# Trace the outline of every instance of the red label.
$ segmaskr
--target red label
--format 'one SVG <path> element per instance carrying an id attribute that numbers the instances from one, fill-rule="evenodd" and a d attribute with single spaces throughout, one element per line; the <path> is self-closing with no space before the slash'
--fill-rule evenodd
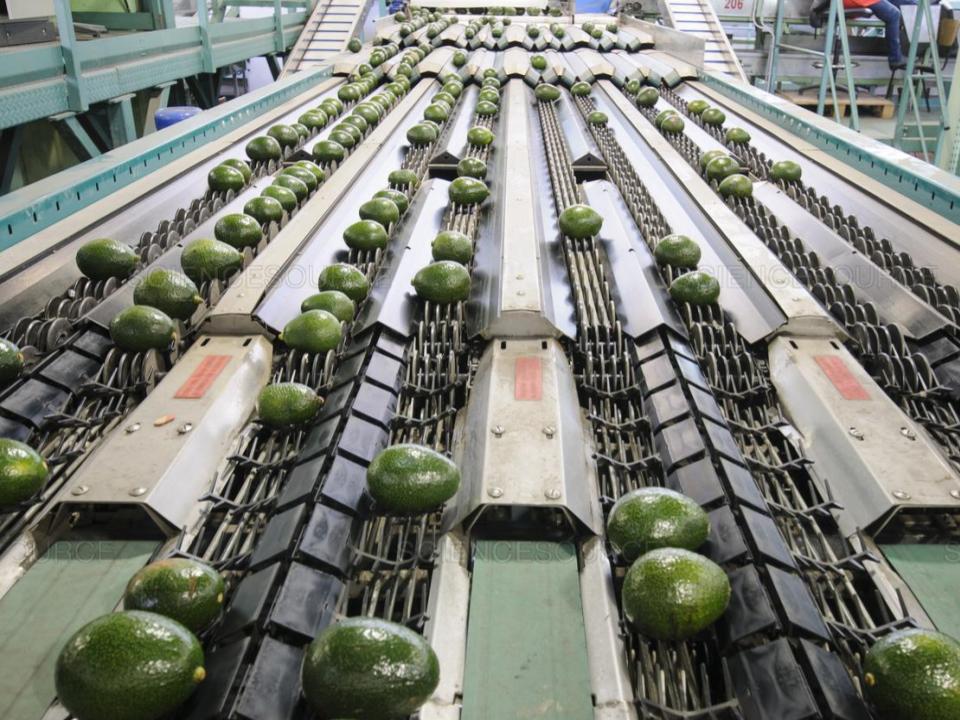
<path id="1" fill-rule="evenodd" d="M 542 396 L 542 370 L 541 359 L 537 357 L 518 357 L 515 363 L 515 400 L 529 400 L 540 401 Z"/>
<path id="2" fill-rule="evenodd" d="M 203 359 L 190 376 L 178 390 L 174 397 L 178 399 L 201 399 L 229 362 L 232 356 L 224 355 L 210 355 Z"/>
<path id="3" fill-rule="evenodd" d="M 830 355 L 814 356 L 814 359 L 822 371 L 845 400 L 869 400 L 870 396 L 868 392 L 850 371 L 841 357 Z"/>

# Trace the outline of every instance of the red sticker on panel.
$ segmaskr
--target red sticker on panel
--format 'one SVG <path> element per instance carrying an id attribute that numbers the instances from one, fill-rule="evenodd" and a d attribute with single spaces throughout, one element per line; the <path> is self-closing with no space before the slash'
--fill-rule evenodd
<path id="1" fill-rule="evenodd" d="M 542 370 L 541 359 L 537 357 L 518 357 L 515 363 L 515 400 L 529 400 L 540 401 L 542 396 Z"/>
<path id="2" fill-rule="evenodd" d="M 870 396 L 866 389 L 851 372 L 841 357 L 830 355 L 814 356 L 814 359 L 822 371 L 845 400 L 869 400 Z"/>
<path id="3" fill-rule="evenodd" d="M 204 358 L 189 377 L 177 391 L 174 397 L 178 399 L 198 399 L 203 397 L 219 375 L 230 361 L 231 356 L 225 355 L 211 355 Z"/>

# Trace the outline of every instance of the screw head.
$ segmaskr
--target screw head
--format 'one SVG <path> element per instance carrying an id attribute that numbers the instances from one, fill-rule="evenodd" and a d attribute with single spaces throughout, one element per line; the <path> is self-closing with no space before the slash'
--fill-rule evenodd
<path id="1" fill-rule="evenodd" d="M 912 441 L 915 441 L 917 437 L 916 433 L 911 429 L 907 427 L 901 427 L 900 432 L 904 437 Z"/>
<path id="2" fill-rule="evenodd" d="M 950 496 L 954 498 L 955 499 L 960 500 L 960 490 L 956 489 L 950 491 Z"/>
<path id="3" fill-rule="evenodd" d="M 141 428 L 141 423 L 136 422 L 124 428 L 127 434 L 131 434 L 137 431 Z"/>
<path id="4" fill-rule="evenodd" d="M 551 500 L 556 500 L 560 499 L 562 495 L 561 491 L 557 488 L 549 488 L 545 493 L 545 497 Z"/>
<path id="5" fill-rule="evenodd" d="M 899 500 L 909 500 L 911 497 L 910 493 L 905 491 L 899 490 L 894 490 L 892 493 L 893 497 Z"/>
<path id="6" fill-rule="evenodd" d="M 180 426 L 177 431 L 181 436 L 188 433 L 194 428 L 193 424 L 189 422 L 186 422 Z"/>
<path id="7" fill-rule="evenodd" d="M 851 426 L 848 431 L 849 435 L 853 437 L 858 440 L 864 440 L 864 433 L 855 427 Z"/>
<path id="8" fill-rule="evenodd" d="M 504 428 L 499 424 L 492 427 L 492 432 L 495 437 L 501 437 L 504 433 Z"/>
<path id="9" fill-rule="evenodd" d="M 488 495 L 492 498 L 498 498 L 502 497 L 504 493 L 503 489 L 497 486 L 493 486 L 488 489 Z"/>
<path id="10" fill-rule="evenodd" d="M 142 487 L 135 487 L 129 491 L 129 495 L 135 497 L 139 497 L 147 493 L 147 488 L 140 486 Z"/>
<path id="11" fill-rule="evenodd" d="M 71 494 L 75 496 L 79 496 L 84 494 L 89 491 L 89 487 L 84 485 L 78 485 L 71 490 Z"/>
<path id="12" fill-rule="evenodd" d="M 553 438 L 556 432 L 556 428 L 551 425 L 546 425 L 542 430 L 543 434 L 548 438 Z"/>

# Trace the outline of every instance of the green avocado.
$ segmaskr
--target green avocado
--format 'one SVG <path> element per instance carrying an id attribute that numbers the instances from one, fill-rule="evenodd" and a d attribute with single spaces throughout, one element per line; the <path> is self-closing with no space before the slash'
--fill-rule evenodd
<path id="1" fill-rule="evenodd" d="M 360 302 L 368 295 L 370 288 L 370 282 L 363 273 L 354 266 L 344 263 L 336 263 L 326 267 L 321 271 L 318 281 L 318 287 L 320 291 L 335 290 L 342 292 L 355 302 Z"/>
<path id="2" fill-rule="evenodd" d="M 449 117 L 450 110 L 448 108 L 445 104 L 438 103 L 434 103 L 426 107 L 423 114 L 423 118 L 440 123 L 445 122 Z"/>
<path id="3" fill-rule="evenodd" d="M 594 27 L 590 33 L 591 37 L 598 40 L 603 37 L 603 29 L 599 27 Z"/>
<path id="4" fill-rule="evenodd" d="M 728 153 L 724 150 L 718 149 L 714 149 L 702 153 L 699 160 L 701 169 L 705 170 L 707 166 L 711 162 L 716 158 L 723 157 L 729 157 Z"/>
<path id="5" fill-rule="evenodd" d="M 575 96 L 588 96 L 591 92 L 591 87 L 589 83 L 582 81 L 578 81 L 573 84 L 570 89 L 571 94 Z"/>
<path id="6" fill-rule="evenodd" d="M 245 183 L 250 181 L 252 177 L 252 171 L 248 163 L 238 158 L 230 158 L 223 161 L 221 165 L 229 166 L 239 171 L 243 175 Z"/>
<path id="7" fill-rule="evenodd" d="M 661 131 L 668 133 L 681 133 L 683 130 L 685 125 L 683 119 L 679 114 L 673 113 L 663 119 L 660 124 Z"/>
<path id="8" fill-rule="evenodd" d="M 654 87 L 646 86 L 639 90 L 636 94 L 636 104 L 640 107 L 654 107 L 660 98 L 658 90 Z"/>
<path id="9" fill-rule="evenodd" d="M 21 374 L 24 366 L 24 355 L 18 346 L 9 340 L 0 338 L 0 383 L 5 383 L 14 380 Z"/>
<path id="10" fill-rule="evenodd" d="M 362 48 L 362 43 L 358 37 L 352 37 L 348 43 L 348 50 L 353 53 L 359 53 Z"/>
<path id="11" fill-rule="evenodd" d="M 737 127 L 733 127 L 725 130 L 725 142 L 729 144 L 745 144 L 750 142 L 751 136 L 745 129 Z"/>
<path id="12" fill-rule="evenodd" d="M 720 126 L 725 122 L 726 118 L 725 114 L 718 108 L 709 107 L 700 114 L 701 121 L 706 125 Z"/>
<path id="13" fill-rule="evenodd" d="M 492 102 L 485 100 L 478 100 L 478 101 L 475 107 L 475 115 L 479 117 L 490 117 L 496 115 L 499 111 L 498 105 Z"/>
<path id="14" fill-rule="evenodd" d="M 561 94 L 559 89 L 553 85 L 545 83 L 539 83 L 533 92 L 538 100 L 546 102 L 552 102 L 558 100 Z"/>
<path id="15" fill-rule="evenodd" d="M 309 160 L 300 160 L 295 162 L 294 167 L 299 167 L 304 169 L 313 174 L 318 183 L 322 183 L 326 178 L 326 172 L 315 163 Z"/>
<path id="16" fill-rule="evenodd" d="M 570 206 L 563 210 L 559 217 L 559 226 L 562 234 L 574 239 L 585 239 L 597 235 L 602 227 L 603 219 L 597 212 L 587 205 L 580 204 Z"/>
<path id="17" fill-rule="evenodd" d="M 298 198 L 294 191 L 283 185 L 275 184 L 269 186 L 262 191 L 262 196 L 271 198 L 277 200 L 285 211 L 289 213 L 298 208 Z"/>
<path id="18" fill-rule="evenodd" d="M 322 630 L 306 649 L 301 672 L 301 683 L 307 703 L 318 713 L 330 718 L 362 718 L 366 720 L 385 720 L 408 716 L 416 712 L 433 693 L 439 682 L 440 671 L 438 657 L 423 637 L 402 625 L 370 617 L 347 618 Z"/>
<path id="19" fill-rule="evenodd" d="M 634 78 L 627 81 L 624 85 L 624 89 L 628 95 L 632 95 L 635 96 L 640 90 L 642 86 L 641 82 L 638 79 Z"/>
<path id="20" fill-rule="evenodd" d="M 68 640 L 57 658 L 54 680 L 58 699 L 77 720 L 156 720 L 171 713 L 184 703 L 206 676 L 203 651 L 198 640 L 186 627 L 174 620 L 152 612 L 126 611 L 107 614 L 83 626 Z"/>
<path id="21" fill-rule="evenodd" d="M 802 170 L 799 164 L 793 161 L 787 160 L 783 160 L 773 163 L 770 169 L 770 177 L 775 180 L 781 180 L 787 183 L 798 182 L 801 178 Z"/>
<path id="22" fill-rule="evenodd" d="M 376 197 L 362 204 L 359 209 L 359 215 L 361 219 L 372 220 L 381 224 L 384 228 L 388 228 L 399 221 L 400 215 L 400 210 L 397 205 L 393 200 L 382 197 Z"/>
<path id="23" fill-rule="evenodd" d="M 448 191 L 449 198 L 452 203 L 459 205 L 473 205 L 481 203 L 489 196 L 489 190 L 485 183 L 475 178 L 467 177 L 458 177 L 449 184 Z"/>
<path id="24" fill-rule="evenodd" d="M 343 123 L 347 125 L 352 125 L 359 133 L 358 139 L 362 139 L 363 134 L 369 129 L 370 125 L 363 116 L 354 113 L 344 118 Z"/>
<path id="25" fill-rule="evenodd" d="M 646 553 L 633 563 L 626 575 L 622 590 L 622 603 L 625 617 L 641 634 L 657 640 L 678 641 L 688 639 L 713 624 L 726 611 L 731 593 L 730 581 L 721 567 L 701 555 L 680 548 L 660 548 Z"/>
<path id="26" fill-rule="evenodd" d="M 467 62 L 467 58 L 466 54 L 461 51 L 456 51 L 453 56 L 452 61 L 454 66 L 459 68 L 464 66 Z"/>
<path id="27" fill-rule="evenodd" d="M 39 453 L 29 446 L 16 440 L 0 437 L 0 507 L 5 507 L 26 501 L 40 491 L 46 482 L 49 474 L 47 463 Z"/>
<path id="28" fill-rule="evenodd" d="M 357 144 L 359 131 L 355 128 L 351 126 L 347 126 L 340 124 L 329 133 L 329 140 L 338 144 L 348 150 L 353 148 Z"/>
<path id="29" fill-rule="evenodd" d="M 364 251 L 372 251 L 386 247 L 389 238 L 386 230 L 382 224 L 374 220 L 366 219 L 355 222 L 347 227 L 343 234 L 344 241 L 349 248 Z"/>
<path id="30" fill-rule="evenodd" d="M 390 172 L 388 176 L 388 183 L 392 186 L 405 188 L 410 187 L 417 187 L 420 183 L 420 177 L 414 172 L 407 169 L 398 169 Z"/>
<path id="31" fill-rule="evenodd" d="M 864 678 L 865 694 L 876 710 L 879 718 L 894 720 L 955 720 L 960 717 L 960 644 L 953 638 L 935 631 L 911 628 L 890 633 L 876 642 L 867 652 L 864 663 Z"/>
<path id="32" fill-rule="evenodd" d="M 657 128 L 661 128 L 664 121 L 668 118 L 677 115 L 677 111 L 672 108 L 668 108 L 659 112 L 655 118 L 654 123 Z"/>
<path id="33" fill-rule="evenodd" d="M 328 290 L 311 295 L 301 303 L 301 312 L 306 312 L 312 310 L 323 310 L 333 315 L 342 322 L 350 322 L 354 317 L 356 310 L 356 305 L 346 294 L 333 290 Z"/>
<path id="34" fill-rule="evenodd" d="M 465 265 L 473 258 L 473 244 L 468 236 L 461 232 L 452 230 L 446 230 L 441 232 L 436 236 L 431 245 L 432 257 L 434 261 L 453 261 Z"/>
<path id="35" fill-rule="evenodd" d="M 119 312 L 111 321 L 109 330 L 112 339 L 121 350 L 133 352 L 143 352 L 153 349 L 162 351 L 167 350 L 176 339 L 176 328 L 172 319 L 166 314 L 156 308 L 142 305 L 134 305 Z"/>
<path id="36" fill-rule="evenodd" d="M 345 103 L 352 102 L 359 100 L 362 95 L 360 88 L 355 83 L 350 83 L 345 85 L 338 90 L 337 97 Z"/>
<path id="37" fill-rule="evenodd" d="M 500 104 L 500 93 L 497 88 L 487 87 L 481 90 L 478 94 L 478 100 L 482 100 L 498 105 Z"/>
<path id="38" fill-rule="evenodd" d="M 444 84 L 441 91 L 450 95 L 455 99 L 461 96 L 463 89 L 462 84 L 458 81 L 451 80 Z"/>
<path id="39" fill-rule="evenodd" d="M 689 114 L 696 116 L 700 115 L 709 107 L 709 103 L 705 100 L 701 99 L 696 99 L 687 103 L 687 110 Z"/>
<path id="40" fill-rule="evenodd" d="M 405 194 L 394 189 L 387 188 L 379 191 L 374 194 L 373 199 L 386 199 L 394 203 L 397 207 L 401 215 L 405 213 L 409 206 L 409 200 Z"/>
<path id="41" fill-rule="evenodd" d="M 306 186 L 309 192 L 313 192 L 318 187 L 319 183 L 315 174 L 306 168 L 297 165 L 293 165 L 283 169 L 280 174 L 282 176 L 288 176 L 296 178 Z"/>
<path id="42" fill-rule="evenodd" d="M 703 271 L 691 271 L 676 278 L 671 284 L 669 290 L 671 297 L 678 302 L 696 305 L 710 304 L 716 302 L 720 293 L 720 287 L 718 281 L 711 275 Z"/>
<path id="43" fill-rule="evenodd" d="M 215 227 L 215 236 L 222 241 L 227 242 L 237 247 L 253 246 L 259 243 L 262 236 L 262 231 L 259 226 L 272 222 L 280 223 L 283 218 L 284 209 L 282 204 L 275 198 L 267 196 L 259 196 L 248 201 L 244 206 L 242 214 L 254 220 L 257 225 L 258 233 L 254 233 L 253 225 L 246 221 L 236 219 L 224 224 L 219 234 L 216 229 L 222 227 L 219 219 Z M 233 216 L 229 215 L 220 219 L 222 220 Z"/>
<path id="44" fill-rule="evenodd" d="M 285 326 L 279 337 L 289 348 L 309 353 L 325 353 L 336 348 L 342 339 L 341 323 L 339 319 L 331 313 L 324 310 L 315 309 L 306 311 L 289 321 Z"/>
<path id="45" fill-rule="evenodd" d="M 92 240 L 86 243 L 77 251 L 75 259 L 78 267 L 85 276 L 96 281 L 106 280 L 112 278 L 124 279 L 130 276 L 135 270 L 139 262 L 139 254 L 127 244 L 113 239 L 104 238 Z"/>
<path id="46" fill-rule="evenodd" d="M 245 182 L 243 174 L 238 170 L 226 164 L 222 164 L 213 168 L 208 175 L 208 185 L 211 190 L 216 192 L 239 191 L 245 186 Z"/>
<path id="47" fill-rule="evenodd" d="M 250 160 L 257 161 L 277 160 L 281 159 L 283 152 L 281 145 L 277 140 L 269 136 L 261 136 L 251 139 L 246 146 L 245 151 Z"/>
<path id="48" fill-rule="evenodd" d="M 310 134 L 310 130 L 304 125 L 298 122 L 296 122 L 291 124 L 291 126 L 298 134 L 301 140 L 304 140 L 308 138 Z"/>
<path id="49" fill-rule="evenodd" d="M 312 421 L 320 410 L 323 402 L 313 389 L 306 385 L 292 382 L 282 382 L 268 385 L 261 391 L 258 397 L 257 408 L 260 421 L 264 424 L 272 427 L 283 428 L 303 425 Z"/>
<path id="50" fill-rule="evenodd" d="M 335 98 L 327 98 L 318 105 L 318 109 L 322 110 L 328 118 L 328 122 L 334 119 L 342 113 L 343 109 L 342 103 L 341 103 Z"/>
<path id="51" fill-rule="evenodd" d="M 482 180 L 486 177 L 487 171 L 487 167 L 485 162 L 477 158 L 467 157 L 458 162 L 457 169 L 457 173 L 458 177 L 470 177 Z"/>
<path id="52" fill-rule="evenodd" d="M 328 120 L 326 115 L 321 109 L 312 109 L 298 117 L 298 122 L 313 131 L 321 129 L 327 124 Z"/>
<path id="53" fill-rule="evenodd" d="M 481 83 L 481 88 L 485 88 L 489 87 L 499 89 L 502 85 L 501 81 L 498 76 L 494 75 L 489 76 L 485 76 Z"/>
<path id="54" fill-rule="evenodd" d="M 542 55 L 534 55 L 530 60 L 531 67 L 532 67 L 536 70 L 541 71 L 546 70 L 548 65 L 546 58 Z"/>
<path id="55" fill-rule="evenodd" d="M 540 29 L 534 25 L 530 25 L 527 30 L 527 35 L 532 39 L 537 39 L 540 35 Z"/>
<path id="56" fill-rule="evenodd" d="M 398 444 L 386 448 L 376 455 L 367 470 L 367 483 L 370 494 L 380 509 L 396 514 L 422 514 L 436 509 L 455 495 L 460 485 L 460 473 L 457 467 L 450 459 L 428 447 L 414 444 Z"/>
<path id="57" fill-rule="evenodd" d="M 434 128 L 424 123 L 418 123 L 409 128 L 406 134 L 406 138 L 412 145 L 417 146 L 428 145 L 437 140 L 438 134 Z"/>
<path id="58" fill-rule="evenodd" d="M 608 122 L 608 117 L 605 113 L 598 111 L 592 111 L 587 117 L 587 122 L 592 125 L 605 126 Z"/>
<path id="59" fill-rule="evenodd" d="M 165 268 L 160 268 L 148 272 L 140 279 L 135 288 L 133 298 L 135 304 L 148 306 L 156 308 L 172 318 L 184 321 L 189 319 L 203 300 L 195 283 L 183 273 Z"/>
<path id="60" fill-rule="evenodd" d="M 342 161 L 346 156 L 346 149 L 339 143 L 333 140 L 319 140 L 313 147 L 312 154 L 317 162 L 323 164 L 329 164 Z"/>
<path id="61" fill-rule="evenodd" d="M 298 203 L 306 199 L 310 193 L 310 189 L 304 181 L 292 175 L 281 173 L 275 177 L 271 186 L 285 188 L 291 191 L 294 195 Z"/>
<path id="62" fill-rule="evenodd" d="M 742 174 L 733 174 L 723 179 L 720 183 L 718 189 L 721 195 L 725 197 L 734 196 L 732 197 L 746 198 L 752 196 L 753 185 L 751 180 L 746 176 Z"/>
<path id="63" fill-rule="evenodd" d="M 124 609 L 154 612 L 177 621 L 193 633 L 197 634 L 208 628 L 220 615 L 223 605 L 225 586 L 223 577 L 212 567 L 196 560 L 184 558 L 167 558 L 150 563 L 135 574 L 128 583 L 124 595 Z"/>
<path id="64" fill-rule="evenodd" d="M 360 118 L 366 122 L 368 128 L 374 126 L 380 122 L 381 118 L 381 111 L 378 105 L 380 101 L 374 97 L 370 102 L 358 104 L 354 109 L 352 116 Z"/>
<path id="65" fill-rule="evenodd" d="M 705 168 L 705 171 L 708 179 L 719 181 L 726 177 L 739 173 L 741 169 L 739 164 L 733 157 L 726 155 L 721 155 L 709 161 Z"/>
<path id="66" fill-rule="evenodd" d="M 184 272 L 193 282 L 198 284 L 208 280 L 218 279 L 222 281 L 243 267 L 243 254 L 230 244 L 212 239 L 198 239 L 189 243 L 184 249 L 181 255 L 181 266 Z"/>
<path id="67" fill-rule="evenodd" d="M 699 245 L 693 240 L 687 236 L 678 234 L 670 234 L 660 239 L 654 250 L 654 257 L 659 264 L 678 268 L 693 269 L 697 267 L 701 257 L 701 251 Z"/>
<path id="68" fill-rule="evenodd" d="M 628 562 L 632 562 L 642 555 L 652 550 L 669 547 L 694 551 L 706 541 L 710 528 L 708 516 L 699 505 L 687 496 L 665 488 L 657 487 L 645 487 L 633 491 L 621 497 L 612 508 L 607 521 L 607 537 L 612 547 Z"/>
<path id="69" fill-rule="evenodd" d="M 467 133 L 467 139 L 469 144 L 481 147 L 487 146 L 493 143 L 495 136 L 493 132 L 487 128 L 482 126 L 474 126 L 469 129 Z"/>
<path id="70" fill-rule="evenodd" d="M 440 304 L 446 304 L 464 301 L 469 297 L 471 281 L 469 272 L 461 263 L 450 260 L 441 260 L 430 264 L 418 271 L 411 282 L 418 296 L 422 299 Z"/>

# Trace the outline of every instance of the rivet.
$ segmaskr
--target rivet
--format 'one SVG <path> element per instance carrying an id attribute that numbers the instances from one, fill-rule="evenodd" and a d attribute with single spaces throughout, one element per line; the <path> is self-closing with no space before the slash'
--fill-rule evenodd
<path id="1" fill-rule="evenodd" d="M 193 428 L 193 424 L 189 422 L 186 422 L 178 428 L 177 432 L 182 435 L 189 433 Z"/>
<path id="2" fill-rule="evenodd" d="M 148 490 L 144 487 L 136 487 L 129 491 L 129 495 L 135 497 L 139 497 L 145 494 Z"/>
<path id="3" fill-rule="evenodd" d="M 545 495 L 548 499 L 555 500 L 559 500 L 562 494 L 558 488 L 552 488 L 545 491 Z"/>
<path id="4" fill-rule="evenodd" d="M 849 435 L 859 440 L 864 440 L 864 433 L 855 427 L 851 426 L 848 431 Z"/>
<path id="5" fill-rule="evenodd" d="M 543 434 L 548 438 L 553 438 L 555 434 L 556 430 L 554 426 L 548 425 L 542 429 Z"/>
<path id="6" fill-rule="evenodd" d="M 894 490 L 892 493 L 893 497 L 899 500 L 909 500 L 911 497 L 910 493 L 900 490 Z"/>
<path id="7" fill-rule="evenodd" d="M 916 433 L 911 429 L 903 426 L 900 430 L 901 435 L 911 440 L 916 440 Z"/>
<path id="8" fill-rule="evenodd" d="M 71 494 L 75 496 L 83 495 L 89 491 L 89 487 L 84 485 L 78 485 L 71 490 Z"/>
<path id="9" fill-rule="evenodd" d="M 960 500 L 960 490 L 955 489 L 950 491 L 950 495 L 955 499 L 956 499 Z"/>
<path id="10" fill-rule="evenodd" d="M 493 486 L 488 489 L 488 495 L 493 498 L 499 498 L 503 496 L 503 489 L 497 486 Z"/>
<path id="11" fill-rule="evenodd" d="M 131 434 L 137 431 L 141 428 L 141 423 L 136 422 L 124 428 L 127 434 Z"/>
<path id="12" fill-rule="evenodd" d="M 501 425 L 497 425 L 492 428 L 492 432 L 495 437 L 500 438 L 504 433 L 504 429 Z"/>

